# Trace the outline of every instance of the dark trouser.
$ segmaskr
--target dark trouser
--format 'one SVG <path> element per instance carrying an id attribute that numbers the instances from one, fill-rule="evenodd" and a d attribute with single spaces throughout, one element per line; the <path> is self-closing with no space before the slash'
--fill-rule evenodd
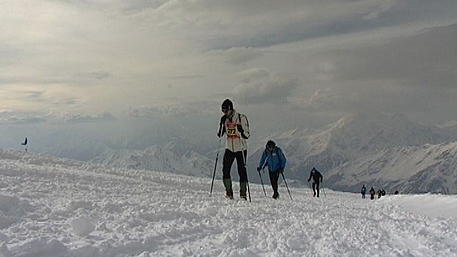
<path id="1" fill-rule="evenodd" d="M 231 177 L 230 173 L 232 164 L 235 159 L 237 160 L 237 165 L 240 182 L 240 196 L 246 196 L 246 186 L 248 181 L 246 169 L 245 165 L 245 161 L 247 154 L 247 150 L 237 152 L 233 152 L 227 149 L 225 150 L 223 161 L 223 177 L 224 185 L 226 189 L 227 196 L 233 196 L 233 192 L 231 186 Z"/>
<path id="2" fill-rule="evenodd" d="M 315 183 L 317 182 L 313 182 L 312 185 L 313 192 L 315 197 L 316 195 L 316 190 L 317 192 L 317 197 L 319 197 L 319 182 Z"/>
<path id="3" fill-rule="evenodd" d="M 274 193 L 273 197 L 275 197 L 279 196 L 278 189 L 278 181 L 280 174 L 279 170 L 277 170 L 273 172 L 269 172 L 269 176 L 271 185 L 273 189 Z"/>
<path id="4" fill-rule="evenodd" d="M 365 193 L 362 193 L 362 197 L 364 200 L 365 196 Z"/>

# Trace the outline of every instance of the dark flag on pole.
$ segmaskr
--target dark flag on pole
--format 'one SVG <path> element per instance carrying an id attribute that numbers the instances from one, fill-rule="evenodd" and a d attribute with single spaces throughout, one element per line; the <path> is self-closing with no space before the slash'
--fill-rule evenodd
<path id="1" fill-rule="evenodd" d="M 27 142 L 28 144 L 27 136 L 24 141 L 25 142 L 21 142 L 21 145 L 25 146 L 25 152 L 27 152 Z"/>

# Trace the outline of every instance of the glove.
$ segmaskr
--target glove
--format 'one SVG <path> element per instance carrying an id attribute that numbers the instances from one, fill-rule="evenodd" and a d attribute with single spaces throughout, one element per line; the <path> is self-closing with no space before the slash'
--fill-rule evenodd
<path id="1" fill-rule="evenodd" d="M 220 120 L 220 125 L 223 125 L 225 122 L 227 118 L 227 116 L 225 115 L 223 115 Z"/>
<path id="2" fill-rule="evenodd" d="M 261 171 L 261 167 L 257 167 L 257 171 L 260 172 Z"/>
<path id="3" fill-rule="evenodd" d="M 220 124 L 219 133 L 218 131 L 217 135 L 219 138 L 223 136 L 224 134 L 225 127 L 224 126 L 225 122 L 227 118 L 225 115 L 223 115 L 220 120 Z"/>
<path id="4" fill-rule="evenodd" d="M 279 172 L 281 175 L 284 171 L 284 168 L 280 167 L 282 168 L 279 168 Z"/>
<path id="5" fill-rule="evenodd" d="M 237 124 L 237 130 L 241 133 L 245 132 L 244 131 L 244 130 L 241 125 L 242 124 Z"/>
<path id="6" fill-rule="evenodd" d="M 219 132 L 217 134 L 218 138 L 221 138 L 223 136 L 224 132 L 224 128 L 220 127 Z"/>

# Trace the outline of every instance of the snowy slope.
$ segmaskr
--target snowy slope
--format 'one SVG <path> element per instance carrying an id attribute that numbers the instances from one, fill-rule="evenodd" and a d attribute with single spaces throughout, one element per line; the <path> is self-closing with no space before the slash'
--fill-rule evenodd
<path id="1" fill-rule="evenodd" d="M 281 199 L 275 201 L 264 196 L 261 186 L 251 185 L 252 202 L 224 199 L 221 181 L 216 181 L 213 197 L 209 197 L 210 179 L 139 170 L 126 170 L 43 156 L 0 150 L 0 256 L 64 257 L 69 256 L 125 257 L 130 256 L 335 256 L 457 256 L 457 222 L 453 217 L 437 218 L 411 212 L 406 208 L 389 203 L 389 197 L 374 201 L 360 199 L 359 195 L 325 190 L 326 198 L 313 198 L 308 188 L 290 188 L 294 201 L 288 198 L 285 188 L 280 188 Z M 445 210 L 447 206 L 438 206 L 437 211 Z M 443 203 L 457 203 L 455 199 Z M 422 207 L 418 199 L 416 208 Z"/>
<path id="2" fill-rule="evenodd" d="M 435 218 L 447 218 L 451 217 L 455 220 L 457 220 L 457 196 L 453 195 L 421 194 L 423 195 L 394 195 L 387 197 L 383 197 L 379 200 L 385 203 L 393 204 L 401 207 L 413 213 L 425 215 Z"/>
<path id="3" fill-rule="evenodd" d="M 437 192 L 457 194 L 457 142 L 443 144 L 403 147 L 387 148 L 377 152 L 369 156 L 360 158 L 335 168 L 328 174 L 329 182 L 334 188 L 358 190 L 363 184 L 367 184 L 384 188 L 390 191 L 399 190 L 406 193 L 411 192 Z"/>

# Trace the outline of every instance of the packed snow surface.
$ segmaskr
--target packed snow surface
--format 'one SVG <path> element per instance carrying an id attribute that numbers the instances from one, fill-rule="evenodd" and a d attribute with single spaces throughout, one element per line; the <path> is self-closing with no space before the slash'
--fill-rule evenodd
<path id="1" fill-rule="evenodd" d="M 216 181 L 212 197 L 208 196 L 211 179 L 181 176 L 162 172 L 125 170 L 44 156 L 0 150 L 0 256 L 40 257 L 75 256 L 143 256 L 262 256 L 457 256 L 457 228 L 455 215 L 437 215 L 431 210 L 420 214 L 417 209 L 427 209 L 429 203 L 437 211 L 452 212 L 447 205 L 456 204 L 456 198 L 441 196 L 387 196 L 378 200 L 361 199 L 359 194 L 335 192 L 328 189 L 321 193 L 321 198 L 313 198 L 309 188 L 290 188 L 293 200 L 289 198 L 286 188 L 280 187 L 281 198 L 277 200 L 265 197 L 261 185 L 250 184 L 252 202 L 225 199 L 221 181 Z M 401 199 L 416 203 L 409 206 L 400 206 Z M 270 186 L 266 186 L 268 197 L 272 194 Z M 234 190 L 238 190 L 238 185 L 234 182 Z"/>
<path id="2" fill-rule="evenodd" d="M 457 221 L 457 195 L 448 195 L 426 194 L 423 195 L 397 195 L 389 197 L 381 198 L 383 202 L 389 203 L 401 206 L 406 209 L 414 213 L 427 215 L 431 217 L 442 218 L 446 218 L 451 217 Z"/>

